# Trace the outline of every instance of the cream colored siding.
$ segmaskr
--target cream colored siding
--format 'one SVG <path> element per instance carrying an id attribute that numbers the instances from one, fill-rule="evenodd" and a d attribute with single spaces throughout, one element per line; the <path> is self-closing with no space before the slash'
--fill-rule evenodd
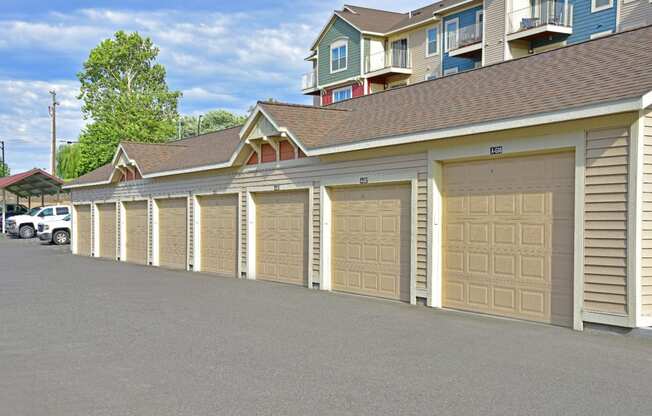
<path id="1" fill-rule="evenodd" d="M 642 218 L 642 240 L 641 279 L 642 288 L 641 292 L 642 298 L 642 314 L 645 316 L 652 316 L 652 111 L 644 119 L 644 136 L 643 140 L 644 148 L 643 185 L 643 199 L 642 203 L 643 207 Z"/>
<path id="2" fill-rule="evenodd" d="M 74 197 L 89 200 L 107 199 L 109 194 L 113 198 L 125 199 L 152 196 L 156 198 L 186 193 L 190 191 L 198 193 L 215 192 L 242 192 L 241 210 L 242 216 L 241 226 L 242 230 L 241 253 L 242 270 L 247 270 L 247 220 L 246 191 L 252 187 L 260 188 L 265 187 L 271 190 L 277 185 L 283 190 L 292 187 L 313 187 L 313 226 L 319 223 L 319 191 L 320 181 L 333 177 L 351 175 L 367 176 L 371 179 L 388 174 L 418 173 L 419 205 L 417 215 L 419 227 L 417 237 L 418 255 L 417 290 L 426 288 L 426 214 L 427 173 L 426 152 L 403 155 L 328 162 L 320 162 L 315 159 L 303 159 L 304 162 L 292 167 L 278 168 L 262 165 L 256 168 L 244 168 L 237 172 L 199 174 L 140 181 L 134 184 L 120 184 L 111 188 L 99 188 L 74 191 Z M 320 229 L 313 227 L 313 281 L 319 283 L 320 248 L 319 243 Z M 421 297 L 426 297 L 423 290 L 416 294 Z"/>
<path id="3" fill-rule="evenodd" d="M 116 259 L 117 247 L 117 209 L 115 203 L 105 203 L 97 205 L 99 216 L 99 233 L 98 237 L 99 241 L 99 256 L 105 258 L 112 259 Z"/>
<path id="4" fill-rule="evenodd" d="M 631 1 L 619 0 L 618 8 L 619 20 L 619 26 L 618 30 L 621 31 L 652 24 L 652 2 L 649 0 L 635 0 Z"/>
<path id="5" fill-rule="evenodd" d="M 158 221 L 159 228 L 158 233 L 159 264 L 164 267 L 175 269 L 186 269 L 187 260 L 188 218 L 187 209 L 188 207 L 187 198 L 176 198 L 170 199 L 166 198 L 157 200 L 159 216 Z"/>
<path id="6" fill-rule="evenodd" d="M 505 59 L 504 55 L 505 47 L 505 40 L 506 4 L 506 0 L 485 0 L 485 10 L 484 14 L 485 34 L 484 59 L 484 65 L 489 65 L 501 62 Z"/>
<path id="7" fill-rule="evenodd" d="M 586 144 L 585 211 L 585 246 L 584 257 L 585 277 L 584 304 L 585 310 L 590 311 L 623 314 L 627 314 L 627 222 L 629 137 L 628 128 L 588 131 Z"/>
<path id="8" fill-rule="evenodd" d="M 148 201 L 124 202 L 124 209 L 125 225 L 122 231 L 124 233 L 125 249 L 126 261 L 139 264 L 147 264 L 148 236 Z"/>
<path id="9" fill-rule="evenodd" d="M 426 74 L 433 74 L 440 78 L 441 74 L 441 49 L 441 29 L 439 24 L 437 24 L 438 36 L 438 53 L 430 57 L 426 57 L 426 30 L 433 27 L 433 25 L 421 27 L 408 33 L 408 43 L 410 50 L 410 54 L 412 66 L 412 74 L 409 80 L 410 84 L 426 80 Z"/>

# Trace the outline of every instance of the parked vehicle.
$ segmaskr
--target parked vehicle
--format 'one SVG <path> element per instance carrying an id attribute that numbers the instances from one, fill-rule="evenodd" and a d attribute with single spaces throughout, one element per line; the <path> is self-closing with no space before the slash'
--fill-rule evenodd
<path id="1" fill-rule="evenodd" d="M 42 222 L 54 220 L 60 220 L 71 213 L 69 205 L 57 205 L 53 206 L 41 207 L 32 209 L 27 215 L 17 215 L 7 220 L 6 231 L 11 234 L 19 236 L 21 238 L 35 238 L 38 225 Z"/>
<path id="2" fill-rule="evenodd" d="M 71 215 L 68 215 L 59 220 L 50 220 L 39 223 L 37 230 L 37 236 L 41 241 L 45 241 L 59 245 L 70 244 L 71 228 Z"/>
<path id="3" fill-rule="evenodd" d="M 16 215 L 23 215 L 29 212 L 28 208 L 21 204 L 6 204 L 7 210 L 6 217 L 7 219 Z M 2 214 L 3 212 L 3 207 L 0 203 L 0 231 L 2 227 L 3 216 Z"/>

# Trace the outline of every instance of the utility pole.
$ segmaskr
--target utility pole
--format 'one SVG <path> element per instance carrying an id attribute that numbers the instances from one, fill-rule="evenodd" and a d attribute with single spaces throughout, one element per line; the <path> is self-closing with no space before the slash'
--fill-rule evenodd
<path id="1" fill-rule="evenodd" d="M 0 166 L 2 169 L 2 175 L 0 175 L 1 176 L 7 176 L 6 168 L 5 153 L 5 142 L 1 140 L 0 141 L 0 147 L 2 160 L 1 161 L 2 164 Z"/>
<path id="2" fill-rule="evenodd" d="M 4 187 L 2 190 L 2 213 L 1 218 L 2 222 L 2 226 L 0 231 L 4 234 L 6 230 L 6 213 L 7 209 L 6 196 L 6 191 Z M 1 152 L 2 158 L 2 165 L 0 165 L 2 168 L 2 177 L 6 176 L 5 150 L 5 145 L 4 141 L 0 141 Z"/>
<path id="3" fill-rule="evenodd" d="M 51 173 L 54 177 L 56 174 L 56 114 L 56 106 L 60 104 L 56 100 L 56 91 L 54 90 L 49 91 L 52 97 L 52 103 L 49 107 L 49 112 L 51 119 L 51 162 L 50 166 L 51 170 Z"/>
<path id="4" fill-rule="evenodd" d="M 181 133 L 182 125 L 182 120 L 180 115 L 178 119 L 178 123 L 177 130 L 178 140 L 181 140 L 182 136 L 182 131 Z"/>
<path id="5" fill-rule="evenodd" d="M 203 115 L 199 115 L 198 117 L 197 130 L 197 136 L 201 134 L 201 122 Z"/>

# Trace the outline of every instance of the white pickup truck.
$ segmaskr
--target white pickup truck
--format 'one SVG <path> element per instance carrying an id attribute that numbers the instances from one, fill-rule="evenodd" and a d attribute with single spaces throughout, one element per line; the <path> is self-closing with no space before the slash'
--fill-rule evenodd
<path id="1" fill-rule="evenodd" d="M 47 221 L 59 220 L 70 214 L 71 211 L 69 206 L 65 205 L 56 205 L 52 206 L 33 208 L 28 214 L 13 216 L 7 220 L 6 231 L 10 234 L 19 236 L 21 238 L 32 238 L 36 236 L 36 231 L 39 223 Z"/>
<path id="2" fill-rule="evenodd" d="M 37 235 L 40 240 L 59 245 L 70 244 L 71 226 L 71 215 L 67 215 L 63 219 L 46 221 L 39 224 L 37 230 Z"/>

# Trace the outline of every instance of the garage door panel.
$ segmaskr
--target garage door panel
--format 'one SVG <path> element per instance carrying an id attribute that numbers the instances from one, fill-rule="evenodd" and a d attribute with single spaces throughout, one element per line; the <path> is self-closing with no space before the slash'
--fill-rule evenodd
<path id="1" fill-rule="evenodd" d="M 161 199 L 157 200 L 159 216 L 159 266 L 185 270 L 187 266 L 187 198 L 173 198 L 171 199 Z"/>
<path id="2" fill-rule="evenodd" d="M 409 300 L 410 280 L 410 261 L 411 239 L 410 224 L 411 189 L 409 184 L 397 184 L 334 188 L 332 192 L 333 228 L 332 251 L 333 289 L 360 294 L 396 299 Z"/>
<path id="3" fill-rule="evenodd" d="M 133 201 L 123 203 L 125 214 L 125 246 L 126 261 L 138 264 L 147 264 L 148 260 L 148 201 Z"/>
<path id="4" fill-rule="evenodd" d="M 90 256 L 92 254 L 91 243 L 91 212 L 90 205 L 80 205 L 75 207 L 76 211 L 75 235 L 77 248 L 77 254 L 86 256 Z"/>
<path id="5" fill-rule="evenodd" d="M 238 216 L 238 195 L 213 195 L 211 196 L 203 196 L 198 198 L 201 216 L 200 222 L 201 226 L 201 267 L 202 271 L 228 276 L 236 277 L 237 273 Z"/>
<path id="6" fill-rule="evenodd" d="M 444 166 L 444 234 L 443 242 L 444 306 L 525 319 L 568 325 L 572 324 L 572 295 L 574 223 L 574 154 L 555 154 L 497 160 L 457 163 Z"/>
<path id="7" fill-rule="evenodd" d="M 308 191 L 291 191 L 289 192 L 274 192 L 255 194 L 256 214 L 256 228 L 257 252 L 256 259 L 257 279 L 275 281 L 303 285 L 307 285 L 308 269 Z"/>
<path id="8" fill-rule="evenodd" d="M 117 212 L 115 203 L 105 203 L 101 204 L 96 204 L 99 218 L 99 233 L 98 237 L 99 241 L 99 255 L 104 258 L 115 259 L 117 251 Z"/>

